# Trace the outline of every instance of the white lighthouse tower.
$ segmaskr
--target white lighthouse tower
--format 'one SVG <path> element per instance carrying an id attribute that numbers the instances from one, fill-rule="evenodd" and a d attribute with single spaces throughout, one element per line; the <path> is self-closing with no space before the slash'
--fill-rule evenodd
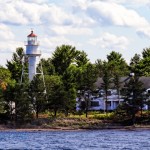
<path id="1" fill-rule="evenodd" d="M 28 35 L 27 38 L 26 50 L 26 54 L 25 54 L 28 58 L 28 67 L 29 81 L 32 81 L 34 76 L 38 73 L 36 71 L 37 65 L 37 59 L 40 58 L 41 54 L 40 50 L 38 50 L 39 42 L 37 40 L 37 35 L 34 34 L 32 30 L 31 32 L 32 33 Z"/>
<path id="2" fill-rule="evenodd" d="M 39 45 L 39 41 L 37 41 L 37 35 L 33 33 L 32 29 L 31 32 L 27 37 L 27 42 L 25 42 L 26 49 L 25 56 L 25 60 L 27 57 L 28 63 L 28 73 L 25 73 L 24 67 L 23 66 L 22 73 L 21 82 L 22 82 L 24 74 L 28 74 L 29 81 L 32 81 L 35 75 L 37 74 L 41 74 L 43 78 L 43 83 L 44 81 L 44 77 L 43 73 L 42 64 L 38 70 L 38 73 L 37 70 L 37 65 L 40 59 L 41 53 L 42 52 L 38 49 Z M 44 84 L 45 86 L 45 83 Z"/>

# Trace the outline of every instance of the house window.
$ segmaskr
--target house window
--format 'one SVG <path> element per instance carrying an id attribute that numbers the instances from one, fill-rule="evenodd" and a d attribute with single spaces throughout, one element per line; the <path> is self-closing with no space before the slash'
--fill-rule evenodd
<path id="1" fill-rule="evenodd" d="M 91 101 L 91 107 L 94 107 L 99 106 L 99 102 L 97 101 Z"/>

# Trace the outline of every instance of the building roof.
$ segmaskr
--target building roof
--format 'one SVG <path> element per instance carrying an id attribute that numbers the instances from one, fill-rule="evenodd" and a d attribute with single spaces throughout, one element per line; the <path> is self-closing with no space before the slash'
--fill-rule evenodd
<path id="1" fill-rule="evenodd" d="M 36 37 L 38 36 L 34 34 L 32 30 L 31 33 L 26 37 Z"/>
<path id="2" fill-rule="evenodd" d="M 139 78 L 139 82 L 140 81 L 143 83 L 143 87 L 146 89 L 150 88 L 150 77 L 145 77 L 143 76 Z M 95 85 L 97 88 L 101 88 L 103 82 L 102 78 L 98 78 L 95 84 Z M 125 82 L 128 82 L 125 80 L 129 77 L 121 77 L 120 81 L 121 85 L 120 84 L 121 88 L 124 87 Z M 112 85 L 111 85 L 112 87 L 114 86 Z"/>

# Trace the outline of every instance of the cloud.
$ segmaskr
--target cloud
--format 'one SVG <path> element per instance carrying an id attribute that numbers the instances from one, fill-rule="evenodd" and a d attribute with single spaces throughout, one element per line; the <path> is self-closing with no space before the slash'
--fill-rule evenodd
<path id="1" fill-rule="evenodd" d="M 13 41 L 9 41 L 7 44 L 2 41 L 0 41 L 0 52 L 5 53 L 11 52 L 15 52 L 15 48 L 20 47 L 22 47 L 23 43 L 22 45 L 22 42 Z"/>
<path id="2" fill-rule="evenodd" d="M 0 5 L 1 5 L 0 14 L 0 21 L 1 23 L 12 24 L 16 25 L 19 24 L 25 24 L 27 23 L 27 19 L 24 17 L 22 13 L 19 13 L 17 9 L 15 9 L 14 5 L 16 4 L 12 2 L 8 2 L 4 3 L 6 2 L 1 2 Z"/>
<path id="3" fill-rule="evenodd" d="M 135 5 L 133 6 L 138 5 L 142 5 L 149 4 L 150 2 L 149 0 L 130 0 L 132 1 L 126 0 L 92 0 L 95 1 L 108 2 L 110 2 L 122 4 L 126 4 Z"/>
<path id="4" fill-rule="evenodd" d="M 65 12 L 62 8 L 52 3 L 51 4 L 45 3 L 42 0 L 36 1 L 36 4 L 34 0 L 22 1 L 23 0 L 15 1 L 11 0 L 11 1 L 5 3 L 5 2 L 2 3 L 1 1 L 0 5 L 2 6 L 0 12 L 0 22 L 3 23 L 15 25 L 29 25 L 34 24 L 32 25 L 50 24 L 54 24 L 67 25 L 72 23 L 73 19 L 74 18 L 70 17 L 70 14 Z M 32 2 L 32 4 L 30 3 L 28 2 Z"/>
<path id="5" fill-rule="evenodd" d="M 98 38 L 92 39 L 88 42 L 90 42 L 90 44 L 95 45 L 100 45 L 98 46 L 102 48 L 103 49 L 112 50 L 116 49 L 115 50 L 119 49 L 120 50 L 126 49 L 126 48 L 129 43 L 128 39 L 126 37 L 122 36 L 117 36 L 113 34 L 111 34 L 107 32 L 103 34 L 103 36 Z"/>
<path id="6" fill-rule="evenodd" d="M 141 28 L 137 30 L 137 34 L 141 37 L 143 37 L 150 38 L 150 27 L 144 27 L 146 28 Z"/>
<path id="7" fill-rule="evenodd" d="M 32 3 L 36 3 L 40 4 L 48 2 L 50 0 L 35 0 L 37 1 L 33 0 L 22 0 L 25 2 Z"/>
<path id="8" fill-rule="evenodd" d="M 115 25 L 120 26 L 137 27 L 141 27 L 148 26 L 149 24 L 147 20 L 143 17 L 139 16 L 137 12 L 131 9 L 128 9 L 121 5 L 115 3 L 107 2 L 94 1 L 89 4 L 86 10 L 87 14 L 92 18 L 98 22 L 99 24 L 104 25 Z"/>
<path id="9" fill-rule="evenodd" d="M 11 31 L 10 28 L 3 24 L 0 24 L 0 39 L 1 41 L 10 40 L 14 39 L 14 35 Z"/>
<path id="10" fill-rule="evenodd" d="M 50 53 L 55 50 L 56 47 L 59 46 L 64 45 L 62 44 L 71 45 L 75 45 L 75 43 L 67 38 L 63 36 L 56 36 L 54 37 L 49 37 L 51 38 L 46 37 L 41 39 L 40 43 L 41 43 L 40 47 L 42 48 L 44 53 Z M 77 44 L 76 45 L 77 47 Z"/>
<path id="11" fill-rule="evenodd" d="M 67 26 L 55 26 L 49 29 L 53 30 L 52 31 L 52 33 L 55 33 L 57 35 L 92 35 L 93 32 L 92 31 L 90 28 L 83 27 L 79 27 Z"/>
<path id="12" fill-rule="evenodd" d="M 23 43 L 15 40 L 15 36 L 9 27 L 4 24 L 0 24 L 0 52 L 2 53 L 6 53 L 14 51 L 14 48 L 19 47 L 21 47 Z"/>

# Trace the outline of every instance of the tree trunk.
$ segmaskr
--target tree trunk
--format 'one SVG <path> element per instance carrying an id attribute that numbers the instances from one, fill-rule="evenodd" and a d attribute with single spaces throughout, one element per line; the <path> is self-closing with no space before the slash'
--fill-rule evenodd
<path id="1" fill-rule="evenodd" d="M 57 115 L 57 108 L 54 108 L 54 117 L 58 116 Z"/>
<path id="2" fill-rule="evenodd" d="M 65 115 L 67 118 L 68 114 L 68 108 L 66 108 L 65 111 Z"/>
<path id="3" fill-rule="evenodd" d="M 36 115 L 37 120 L 39 116 L 39 112 L 37 108 Z"/>
<path id="4" fill-rule="evenodd" d="M 108 110 L 107 104 L 108 100 L 107 95 L 106 95 L 105 108 L 106 108 L 105 110 L 106 114 Z"/>

